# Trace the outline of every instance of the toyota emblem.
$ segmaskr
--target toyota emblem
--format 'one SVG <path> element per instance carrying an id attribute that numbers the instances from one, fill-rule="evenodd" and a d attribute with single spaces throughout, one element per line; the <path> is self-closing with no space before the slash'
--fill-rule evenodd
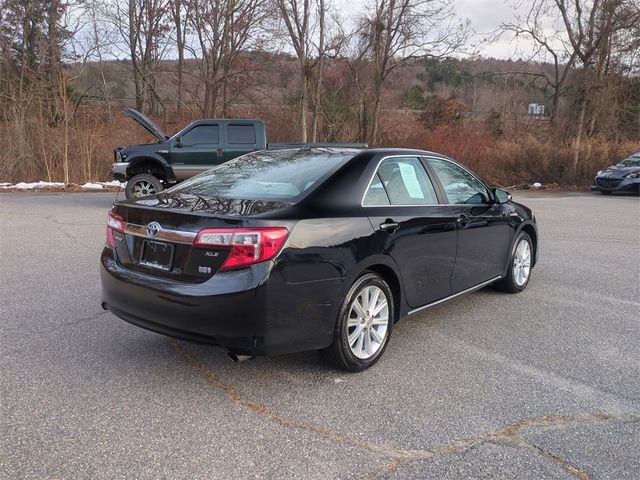
<path id="1" fill-rule="evenodd" d="M 147 226 L 147 233 L 149 237 L 155 237 L 159 232 L 162 228 L 160 224 L 159 223 L 154 221 L 154 222 L 149 223 Z"/>

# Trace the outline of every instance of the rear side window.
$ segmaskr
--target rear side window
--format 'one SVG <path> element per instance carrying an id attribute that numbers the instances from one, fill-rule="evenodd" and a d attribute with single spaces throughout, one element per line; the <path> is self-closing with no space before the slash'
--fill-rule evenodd
<path id="1" fill-rule="evenodd" d="M 255 126 L 251 125 L 228 125 L 228 144 L 256 144 Z"/>
<path id="2" fill-rule="evenodd" d="M 429 159 L 429 163 L 436 173 L 444 189 L 450 204 L 484 204 L 488 203 L 490 198 L 488 190 L 483 183 L 470 173 L 461 167 L 450 161 L 438 159 Z"/>
<path id="3" fill-rule="evenodd" d="M 239 199 L 273 199 L 290 201 L 302 195 L 313 186 L 319 184 L 355 155 L 359 152 L 302 149 L 297 150 L 263 151 L 251 153 L 222 164 L 173 187 L 169 191 L 208 197 L 221 197 Z"/>
<path id="4" fill-rule="evenodd" d="M 387 158 L 380 165 L 369 188 L 366 193 L 363 203 L 364 206 L 407 205 L 433 205 L 438 204 L 436 193 L 423 165 L 417 157 L 407 157 L 405 158 Z"/>
<path id="5" fill-rule="evenodd" d="M 184 146 L 192 146 L 206 144 L 219 144 L 219 125 L 200 125 L 193 128 L 181 136 L 181 144 Z"/>

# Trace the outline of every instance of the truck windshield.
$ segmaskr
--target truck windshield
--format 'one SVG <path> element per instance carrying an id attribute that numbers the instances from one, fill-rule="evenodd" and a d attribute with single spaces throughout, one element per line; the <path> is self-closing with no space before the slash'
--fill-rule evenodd
<path id="1" fill-rule="evenodd" d="M 357 150 L 305 149 L 261 151 L 248 154 L 212 168 L 173 187 L 169 191 L 208 197 L 218 197 L 252 199 L 274 199 L 290 201 L 299 197 L 314 185 L 324 180 L 346 162 L 357 154 Z"/>

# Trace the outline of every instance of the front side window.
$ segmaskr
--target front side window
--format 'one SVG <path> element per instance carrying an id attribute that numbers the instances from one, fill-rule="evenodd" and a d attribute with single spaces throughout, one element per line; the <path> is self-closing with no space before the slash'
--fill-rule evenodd
<path id="1" fill-rule="evenodd" d="M 255 127 L 252 125 L 228 125 L 228 144 L 255 144 L 256 142 Z"/>
<path id="2" fill-rule="evenodd" d="M 216 125 L 200 125 L 193 128 L 181 136 L 181 142 L 182 146 L 192 146 L 206 144 L 219 144 L 219 127 Z"/>
<path id="3" fill-rule="evenodd" d="M 325 179 L 355 155 L 358 152 L 333 151 L 282 150 L 278 151 L 261 151 L 248 154 L 212 168 L 173 187 L 169 191 L 208 197 L 221 197 L 239 199 L 276 199 L 286 201 L 294 199 Z"/>
<path id="4" fill-rule="evenodd" d="M 489 202 L 490 198 L 488 190 L 483 183 L 466 170 L 452 162 L 439 159 L 429 159 L 429 163 L 436 173 L 444 189 L 450 204 L 485 204 Z"/>
<path id="5" fill-rule="evenodd" d="M 415 157 L 400 157 L 398 158 L 387 158 L 380 164 L 372 182 L 365 195 L 363 203 L 364 206 L 405 205 L 433 205 L 438 203 L 434 188 L 420 160 Z"/>

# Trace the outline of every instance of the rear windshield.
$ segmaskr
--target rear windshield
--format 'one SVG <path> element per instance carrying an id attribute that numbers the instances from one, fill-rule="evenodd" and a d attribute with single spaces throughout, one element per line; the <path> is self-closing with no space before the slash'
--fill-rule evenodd
<path id="1" fill-rule="evenodd" d="M 208 197 L 222 197 L 248 199 L 274 199 L 288 201 L 294 200 L 314 185 L 324 180 L 358 152 L 348 151 L 296 149 L 297 150 L 261 151 L 248 154 L 215 167 L 175 186 L 169 191 Z"/>

